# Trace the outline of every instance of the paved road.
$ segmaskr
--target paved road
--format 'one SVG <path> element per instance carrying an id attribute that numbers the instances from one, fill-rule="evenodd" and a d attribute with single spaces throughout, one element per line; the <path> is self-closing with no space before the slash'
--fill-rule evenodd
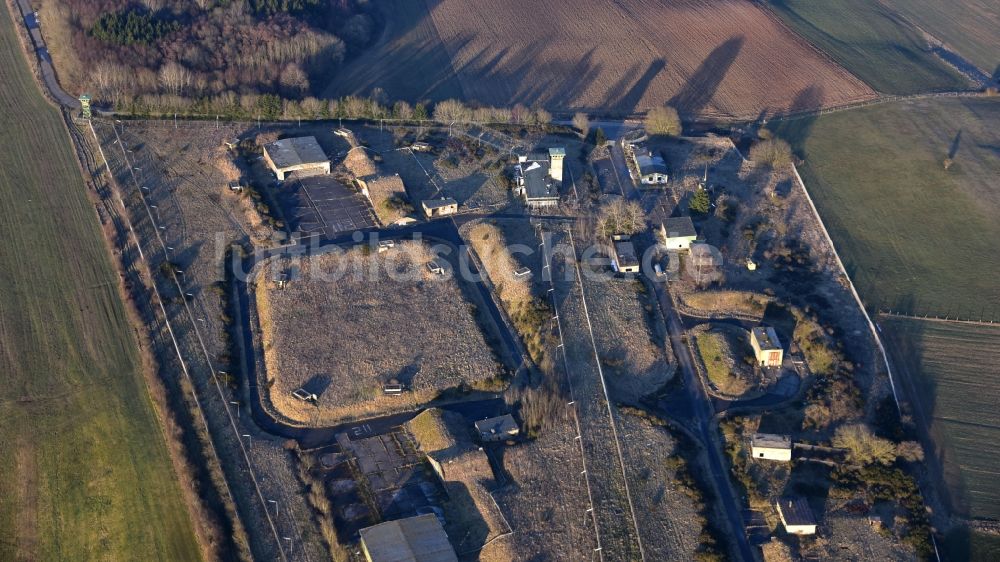
<path id="1" fill-rule="evenodd" d="M 739 558 L 745 561 L 757 560 L 746 536 L 740 508 L 737 504 L 721 446 L 716 437 L 715 422 L 715 411 L 712 400 L 696 370 L 689 349 L 683 339 L 686 332 L 683 322 L 673 306 L 665 285 L 653 277 L 651 272 L 644 271 L 653 286 L 666 324 L 673 349 L 678 362 L 679 370 L 683 376 L 688 398 L 685 410 L 680 417 L 692 417 L 695 431 L 706 449 L 711 473 L 730 527 L 730 531 L 739 551 Z M 638 200 L 642 194 L 634 188 L 627 170 L 618 169 L 619 190 L 630 199 Z M 616 168 L 624 163 L 624 155 L 617 140 L 611 154 Z"/>
<path id="2" fill-rule="evenodd" d="M 46 46 L 40 30 L 41 22 L 37 20 L 31 7 L 29 0 L 17 0 L 17 4 L 21 18 L 31 38 L 40 67 L 44 83 L 50 94 L 59 104 L 71 109 L 80 109 L 80 103 L 78 99 L 64 91 L 58 81 Z"/>
<path id="3" fill-rule="evenodd" d="M 735 539 L 741 560 L 752 561 L 756 559 L 746 536 L 740 508 L 737 504 L 723 455 L 721 446 L 716 437 L 714 411 L 711 400 L 696 369 L 687 344 L 683 340 L 685 330 L 680 318 L 673 306 L 668 293 L 663 284 L 654 282 L 655 292 L 667 326 L 671 344 L 677 358 L 680 372 L 683 376 L 698 435 L 706 448 L 711 472 L 729 523 L 731 535 Z"/>

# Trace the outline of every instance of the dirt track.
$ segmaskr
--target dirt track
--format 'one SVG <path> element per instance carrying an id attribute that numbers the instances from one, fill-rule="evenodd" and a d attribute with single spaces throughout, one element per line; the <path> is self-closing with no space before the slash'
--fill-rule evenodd
<path id="1" fill-rule="evenodd" d="M 393 24 L 393 13 L 386 8 L 390 23 L 382 43 L 348 65 L 326 94 L 363 93 L 378 85 L 391 96 L 455 96 L 496 106 L 510 106 L 517 102 L 560 110 L 599 110 L 604 113 L 632 114 L 666 102 L 687 114 L 752 117 L 761 112 L 801 111 L 873 98 L 875 94 L 867 85 L 837 66 L 752 3 L 737 1 L 715 2 L 688 0 L 668 5 L 651 0 L 641 0 L 624 4 L 607 0 L 582 0 L 569 9 L 557 0 L 490 2 L 443 0 L 428 3 L 424 17 L 408 28 Z M 453 75 L 442 77 L 441 64 L 449 59 Z M 420 15 L 412 5 L 405 11 L 416 17 Z M 460 92 L 453 86 L 457 75 Z"/>

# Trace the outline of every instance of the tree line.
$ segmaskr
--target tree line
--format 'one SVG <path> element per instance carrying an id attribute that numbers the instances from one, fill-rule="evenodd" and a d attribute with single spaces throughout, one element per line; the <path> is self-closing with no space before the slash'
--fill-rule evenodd
<path id="1" fill-rule="evenodd" d="M 226 93 L 222 95 L 192 99 L 175 93 L 140 95 L 123 99 L 111 107 L 115 112 L 140 117 L 174 115 L 189 117 L 217 117 L 229 120 L 306 120 L 351 119 L 417 121 L 432 120 L 444 123 L 481 123 L 523 125 L 546 125 L 552 122 L 552 114 L 541 108 L 531 109 L 519 104 L 511 108 L 468 105 L 456 100 L 444 100 L 433 104 L 426 102 L 413 104 L 402 100 L 390 103 L 378 87 L 372 97 L 348 96 L 329 100 L 310 97 L 301 100 L 287 99 L 275 94 L 242 94 Z M 170 75 L 168 82 L 183 81 L 183 77 Z"/>

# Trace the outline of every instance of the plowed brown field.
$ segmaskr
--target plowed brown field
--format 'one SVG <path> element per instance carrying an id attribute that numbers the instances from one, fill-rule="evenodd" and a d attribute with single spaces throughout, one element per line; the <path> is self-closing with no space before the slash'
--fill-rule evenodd
<path id="1" fill-rule="evenodd" d="M 754 117 L 760 112 L 812 109 L 870 98 L 875 94 L 868 86 L 809 45 L 751 2 L 694 0 L 666 3 L 655 0 L 639 0 L 626 3 L 609 0 L 580 0 L 571 4 L 554 0 L 425 0 L 424 16 L 403 27 L 392 20 L 400 13 L 420 18 L 414 1 L 390 0 L 383 4 L 389 24 L 382 42 L 344 68 L 326 94 L 364 93 L 378 85 L 391 97 L 437 98 L 456 95 L 455 76 L 464 99 L 504 107 L 518 102 L 558 110 L 587 110 L 630 115 L 667 102 L 687 115 Z M 442 65 L 449 61 L 450 73 L 442 75 Z M 389 52 L 399 55 L 394 65 Z"/>

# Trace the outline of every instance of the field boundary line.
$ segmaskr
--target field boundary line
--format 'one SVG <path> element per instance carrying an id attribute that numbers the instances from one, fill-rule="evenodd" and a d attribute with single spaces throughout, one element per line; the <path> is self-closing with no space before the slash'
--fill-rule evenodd
<path id="1" fill-rule="evenodd" d="M 877 98 L 880 94 L 873 86 L 852 71 L 844 64 L 838 61 L 829 53 L 803 35 L 797 32 L 780 17 L 770 6 L 768 2 L 762 1 L 754 1 L 753 5 L 759 9 L 769 20 L 788 35 L 800 41 L 819 56 L 833 66 L 842 70 L 849 75 L 868 88 Z"/>
<path id="2" fill-rule="evenodd" d="M 980 326 L 991 326 L 996 327 L 1000 326 L 1000 322 L 981 320 L 967 320 L 956 318 L 933 316 L 926 315 L 922 316 L 906 314 L 902 313 L 883 310 L 878 310 L 875 315 L 893 318 L 899 318 L 918 321 L 936 322 L 943 323 L 955 323 Z"/>
<path id="3" fill-rule="evenodd" d="M 869 327 L 871 333 L 882 357 L 883 363 L 886 369 L 897 412 L 901 412 L 899 397 L 893 377 L 893 373 L 887 353 L 876 326 L 865 307 L 855 286 L 843 263 L 838 251 L 806 186 L 799 173 L 796 165 L 792 162 L 791 167 L 797 182 L 802 189 L 813 213 L 841 271 L 848 282 L 848 286 Z"/>
<path id="4" fill-rule="evenodd" d="M 215 374 L 213 365 L 186 299 L 183 303 L 193 330 L 198 339 L 210 370 L 209 375 L 213 381 L 221 399 L 232 429 L 235 434 L 257 494 L 261 502 L 262 508 L 268 521 L 275 539 L 275 543 L 282 560 L 287 562 L 288 558 L 284 552 L 276 527 L 268 509 L 247 452 L 235 423 L 234 418 L 219 384 L 218 379 Z M 130 164 L 116 127 L 112 124 L 117 142 L 122 151 L 124 162 L 129 168 L 134 183 L 150 221 L 154 226 L 154 233 L 165 256 L 167 255 L 166 246 L 160 234 L 146 200 L 135 176 L 135 168 Z M 179 291 L 183 294 L 184 290 L 179 281 L 175 272 L 171 270 L 171 277 Z M 196 400 L 200 415 L 204 420 L 204 413 L 200 401 Z M 90 127 L 96 141 L 100 147 L 100 141 L 96 134 L 91 121 Z M 101 152 L 110 175 L 110 166 L 104 154 L 102 148 Z M 185 375 L 190 379 L 189 372 L 185 368 Z M 161 301 L 160 308 L 166 313 Z M 138 239 L 132 231 L 138 246 Z M 176 340 L 174 340 L 174 347 L 178 346 Z M 177 351 L 180 358 L 180 351 L 178 347 Z"/>
<path id="5" fill-rule="evenodd" d="M 609 416 L 619 462 L 623 477 L 627 501 L 629 505 L 633 527 L 636 533 L 636 540 L 639 550 L 641 559 L 645 562 L 645 554 L 642 546 L 641 537 L 628 484 L 628 477 L 624 463 L 622 450 L 617 432 L 615 420 L 597 347 L 590 318 L 581 274 L 572 232 L 567 227 L 566 232 L 569 238 L 573 252 L 574 266 L 581 294 L 581 299 L 598 370 Z"/>

